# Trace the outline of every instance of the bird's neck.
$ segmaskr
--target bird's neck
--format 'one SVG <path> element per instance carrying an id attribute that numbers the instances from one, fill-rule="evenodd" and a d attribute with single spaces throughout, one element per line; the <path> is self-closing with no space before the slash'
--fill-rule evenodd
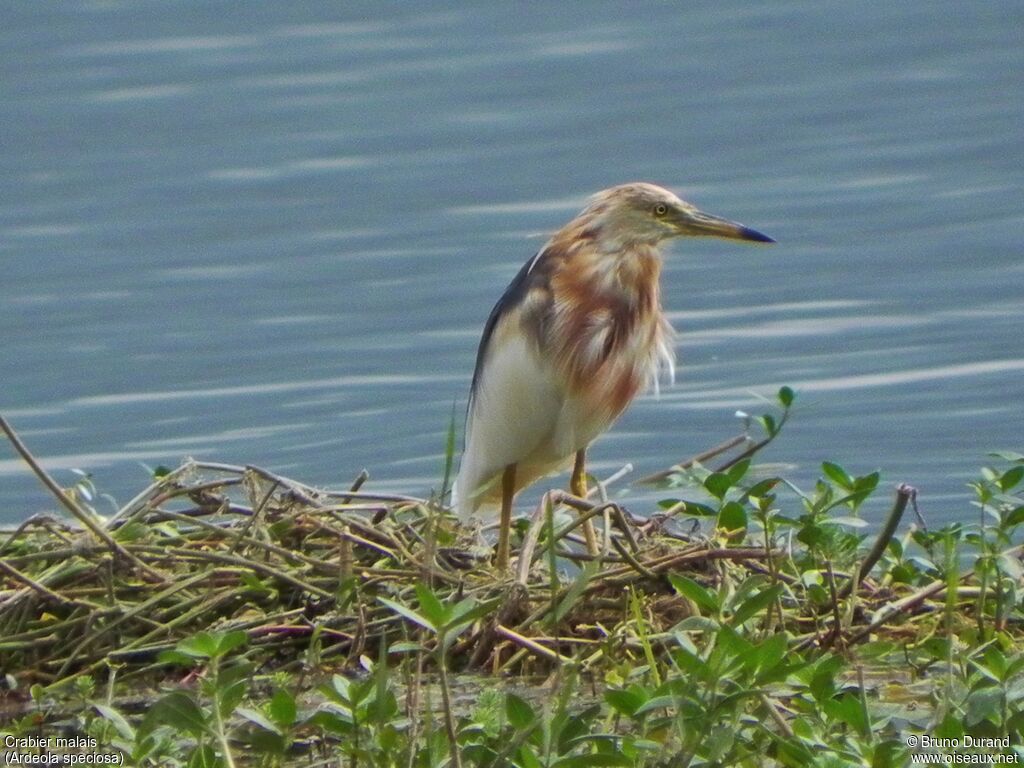
<path id="1" fill-rule="evenodd" d="M 617 416 L 645 384 L 656 379 L 660 361 L 671 359 L 668 325 L 662 314 L 659 295 L 660 257 L 656 249 L 648 245 L 630 247 L 617 252 L 606 251 L 586 237 L 577 236 L 567 243 L 554 238 L 547 251 L 558 268 L 553 269 L 550 282 L 550 316 L 544 326 L 548 331 L 546 338 L 553 359 L 558 361 L 567 389 L 578 393 L 587 407 L 610 418 Z"/>

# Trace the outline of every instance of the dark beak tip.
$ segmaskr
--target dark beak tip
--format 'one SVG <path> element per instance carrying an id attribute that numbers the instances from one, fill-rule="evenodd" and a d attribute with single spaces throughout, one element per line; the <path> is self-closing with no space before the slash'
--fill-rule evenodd
<path id="1" fill-rule="evenodd" d="M 744 227 L 742 231 L 742 238 L 751 241 L 765 243 L 777 243 L 774 239 L 756 230 L 746 227 Z"/>

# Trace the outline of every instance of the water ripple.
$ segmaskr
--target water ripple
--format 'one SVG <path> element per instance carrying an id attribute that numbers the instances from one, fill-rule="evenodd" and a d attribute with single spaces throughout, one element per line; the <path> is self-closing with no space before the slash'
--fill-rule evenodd
<path id="1" fill-rule="evenodd" d="M 1024 371 L 1024 358 L 1020 359 L 992 360 L 961 364 L 870 373 L 782 382 L 749 388 L 738 387 L 698 389 L 687 391 L 671 391 L 667 394 L 662 394 L 662 399 L 669 402 L 683 400 L 690 401 L 697 400 L 708 406 L 708 399 L 740 397 L 749 400 L 755 390 L 772 394 L 785 384 L 802 393 L 853 390 L 927 382 L 986 376 Z M 720 400 L 720 404 L 734 404 L 735 400 Z"/>
<path id="2" fill-rule="evenodd" d="M 298 391 L 352 387 L 381 387 L 453 381 L 462 381 L 464 377 L 456 375 L 396 375 L 357 375 L 305 381 L 296 381 L 208 388 L 124 393 L 81 397 L 70 400 L 70 406 L 87 407 L 98 407 L 198 399 L 263 395 Z"/>

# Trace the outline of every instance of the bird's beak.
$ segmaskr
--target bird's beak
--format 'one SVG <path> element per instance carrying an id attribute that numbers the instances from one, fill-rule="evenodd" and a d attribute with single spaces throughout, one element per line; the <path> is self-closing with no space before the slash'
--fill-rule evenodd
<path id="1" fill-rule="evenodd" d="M 679 209 L 676 223 L 680 235 L 689 236 L 707 236 L 767 243 L 775 243 L 774 239 L 741 224 L 705 213 L 696 209 Z"/>

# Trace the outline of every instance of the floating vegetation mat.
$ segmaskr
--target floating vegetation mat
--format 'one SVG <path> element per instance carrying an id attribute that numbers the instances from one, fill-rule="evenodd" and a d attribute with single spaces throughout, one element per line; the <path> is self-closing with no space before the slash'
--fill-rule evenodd
<path id="1" fill-rule="evenodd" d="M 702 537 L 677 530 L 687 502 L 639 519 L 613 503 L 597 503 L 556 492 L 548 494 L 530 519 L 519 520 L 511 570 L 499 574 L 476 535 L 466 537 L 448 511 L 429 500 L 363 491 L 361 478 L 347 491 L 322 491 L 260 468 L 190 461 L 159 478 L 112 517 L 101 519 L 84 502 L 82 489 L 59 490 L 59 497 L 87 526 L 37 515 L 0 538 L 0 644 L 3 672 L 18 675 L 20 684 L 51 684 L 76 674 L 101 672 L 109 665 L 121 668 L 121 679 L 159 670 L 158 654 L 199 632 L 242 630 L 266 669 L 295 667 L 313 643 L 324 665 L 344 668 L 366 654 L 375 659 L 384 638 L 394 644 L 431 619 L 415 586 L 426 585 L 442 600 L 463 606 L 463 629 L 450 653 L 452 665 L 484 671 L 535 673 L 571 657 L 589 665 L 609 652 L 655 646 L 689 618 L 697 620 L 725 584 L 744 584 L 746 613 L 776 608 L 765 625 L 788 629 L 797 643 L 819 646 L 866 637 L 871 627 L 867 618 L 885 603 L 899 614 L 927 609 L 929 593 L 901 591 L 862 579 L 856 616 L 841 618 L 834 609 L 852 588 L 849 572 L 820 574 L 817 584 L 799 584 L 793 553 L 778 547 L 729 545 L 742 531 Z M 892 519 L 862 568 L 867 572 L 889 539 L 911 491 L 902 489 Z M 581 528 L 597 521 L 599 552 L 588 554 Z M 726 474 L 716 473 L 723 486 L 732 483 Z"/>
<path id="2" fill-rule="evenodd" d="M 341 491 L 316 488 L 258 467 L 188 461 L 173 471 L 160 470 L 149 486 L 109 517 L 95 512 L 92 482 L 85 474 L 69 489 L 56 484 L 1 417 L 0 429 L 68 516 L 38 515 L 0 533 L 0 722 L 23 736 L 45 728 L 88 734 L 139 764 L 230 765 L 233 752 L 279 765 L 316 755 L 315 765 L 336 765 L 340 753 L 368 765 L 434 765 L 447 752 L 452 765 L 520 765 L 687 765 L 808 765 L 823 748 L 848 760 L 835 765 L 898 765 L 923 733 L 970 734 L 1024 755 L 1024 584 L 1019 531 L 1024 522 L 1024 454 L 998 453 L 974 484 L 974 520 L 929 530 L 910 486 L 898 485 L 892 500 L 878 499 L 879 473 L 857 476 L 828 461 L 813 489 L 803 492 L 753 459 L 785 423 L 793 393 L 780 390 L 781 418 L 761 417 L 762 440 L 743 434 L 648 479 L 665 489 L 662 502 L 635 513 L 607 496 L 626 470 L 595 484 L 586 498 L 552 490 L 514 523 L 510 567 L 495 566 L 492 529 L 466 530 L 438 500 L 373 492 L 362 475 Z M 866 526 L 863 507 L 870 498 L 881 524 Z"/>
<path id="3" fill-rule="evenodd" d="M 716 546 L 671 532 L 664 515 L 638 521 L 621 508 L 553 493 L 521 531 L 509 573 L 495 572 L 487 545 L 461 531 L 449 513 L 427 499 L 360 491 L 361 482 L 342 492 L 318 490 L 259 468 L 190 462 L 164 475 L 110 519 L 95 517 L 72 488 L 63 497 L 93 520 L 88 527 L 37 515 L 0 538 L 3 589 L 0 593 L 0 633 L 4 672 L 30 676 L 22 683 L 49 683 L 80 671 L 96 672 L 109 664 L 140 671 L 152 670 L 159 652 L 200 631 L 244 630 L 268 666 L 292 664 L 315 639 L 324 662 L 340 666 L 377 651 L 382 638 L 398 639 L 407 634 L 407 619 L 393 604 L 415 604 L 414 584 L 430 584 L 436 594 L 491 608 L 459 641 L 452 658 L 482 669 L 507 670 L 523 664 L 556 662 L 574 649 L 591 648 L 598 655 L 606 642 L 629 642 L 628 634 L 612 636 L 631 621 L 630 587 L 644 592 L 653 626 L 664 631 L 692 613 L 690 599 L 674 591 L 666 575 L 691 571 L 698 580 L 713 583 L 724 568 L 752 569 L 768 574 L 765 548 Z M 609 524 L 601 553 L 588 555 L 579 532 L 584 521 L 595 517 Z"/>

